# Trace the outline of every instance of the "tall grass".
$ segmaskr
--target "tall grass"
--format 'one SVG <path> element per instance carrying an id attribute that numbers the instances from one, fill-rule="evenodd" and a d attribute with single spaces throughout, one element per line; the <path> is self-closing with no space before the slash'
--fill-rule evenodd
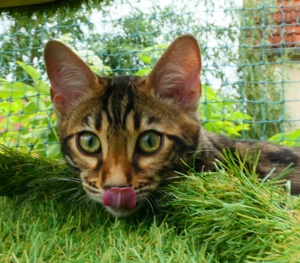
<path id="1" fill-rule="evenodd" d="M 64 164 L 46 159 L 31 157 L 3 147 L 0 156 L 0 262 L 120 262 L 281 262 L 300 262 L 300 197 L 291 196 L 282 186 L 283 180 L 278 183 L 266 180 L 260 183 L 254 172 L 250 169 L 234 154 L 224 154 L 227 160 L 226 165 L 217 164 L 218 172 L 198 173 L 189 167 L 182 180 L 161 188 L 156 195 L 158 205 L 155 216 L 150 213 L 141 212 L 138 216 L 122 220 L 113 218 L 99 205 L 86 201 L 75 175 L 70 173 Z M 65 178 L 60 180 L 54 178 Z"/>

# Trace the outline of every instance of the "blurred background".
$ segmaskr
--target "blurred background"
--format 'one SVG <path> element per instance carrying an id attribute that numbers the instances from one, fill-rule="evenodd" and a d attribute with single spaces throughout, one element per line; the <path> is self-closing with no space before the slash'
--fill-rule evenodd
<path id="1" fill-rule="evenodd" d="M 201 104 L 199 108 L 203 126 L 208 130 L 229 136 L 233 138 L 267 140 L 291 146 L 300 146 L 300 48 L 300 0 L 287 1 L 279 0 L 243 0 L 163 0 L 110 0 L 61 1 L 49 0 L 0 1 L 0 143 L 18 149 L 23 152 L 54 158 L 61 158 L 56 130 L 56 118 L 49 95 L 49 82 L 46 76 L 42 50 L 49 39 L 58 39 L 73 49 L 97 74 L 110 76 L 128 74 L 141 76 L 148 74 L 161 54 L 175 38 L 183 34 L 193 34 L 199 42 L 202 56 L 202 66 L 201 81 L 203 85 Z"/>

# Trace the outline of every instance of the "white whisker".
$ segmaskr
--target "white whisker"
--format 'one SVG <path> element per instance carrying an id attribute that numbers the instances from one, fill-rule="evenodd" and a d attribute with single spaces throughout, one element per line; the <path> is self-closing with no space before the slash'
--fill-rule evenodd
<path id="1" fill-rule="evenodd" d="M 153 216 L 155 215 L 154 209 L 152 204 L 151 203 L 151 202 L 146 196 L 145 199 L 149 205 L 151 209 Z"/>
<path id="2" fill-rule="evenodd" d="M 65 177 L 59 178 L 60 177 L 56 178 L 51 178 L 46 180 L 52 180 L 56 181 L 55 180 L 59 181 L 63 181 L 72 182 L 81 183 L 81 179 L 79 178 L 63 178 Z"/>
<path id="3" fill-rule="evenodd" d="M 62 193 L 66 193 L 74 191 L 78 192 L 77 191 L 80 189 L 76 188 L 69 188 L 71 189 L 66 189 L 66 190 L 59 192 Z"/>
<path id="4" fill-rule="evenodd" d="M 174 180 L 183 178 L 179 176 L 174 176 L 172 177 L 168 177 L 164 179 L 165 181 L 168 180 Z"/>
<path id="5" fill-rule="evenodd" d="M 82 184 L 85 189 L 92 191 L 97 193 L 102 194 L 102 191 L 100 189 L 93 187 L 88 184 L 83 182 Z"/>
<path id="6" fill-rule="evenodd" d="M 81 196 L 76 200 L 78 204 L 79 205 L 84 202 L 91 202 L 92 201 L 91 198 L 90 198 L 85 194 Z"/>

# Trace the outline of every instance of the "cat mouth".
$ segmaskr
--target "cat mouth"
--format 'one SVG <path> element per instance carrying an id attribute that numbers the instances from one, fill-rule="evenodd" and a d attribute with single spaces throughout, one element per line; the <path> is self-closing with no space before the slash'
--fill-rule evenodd
<path id="1" fill-rule="evenodd" d="M 102 202 L 109 212 L 110 212 L 114 215 L 120 217 L 124 217 L 128 216 L 137 210 L 137 201 L 136 194 L 133 188 L 131 187 L 111 187 L 105 191 L 102 198 Z"/>

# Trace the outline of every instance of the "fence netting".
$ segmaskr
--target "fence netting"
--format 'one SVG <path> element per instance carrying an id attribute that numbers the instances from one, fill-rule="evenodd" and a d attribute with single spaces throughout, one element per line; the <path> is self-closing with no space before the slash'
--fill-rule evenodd
<path id="1" fill-rule="evenodd" d="M 299 51 L 300 35 L 300 2 L 295 0 L 291 1 L 259 0 L 255 1 L 227 0 L 163 0 L 126 0 L 122 1 L 110 1 L 105 5 L 96 5 L 89 8 L 83 5 L 81 9 L 49 16 L 45 13 L 35 13 L 32 17 L 25 16 L 11 17 L 2 13 L 0 22 L 0 143 L 23 151 L 54 158 L 60 158 L 55 115 L 49 93 L 50 87 L 46 76 L 43 58 L 43 49 L 47 40 L 56 38 L 74 49 L 97 74 L 110 76 L 127 74 L 143 75 L 148 73 L 164 50 L 176 37 L 187 33 L 195 36 L 199 42 L 202 58 L 202 67 L 201 80 L 203 87 L 201 103 L 199 110 L 205 129 L 235 138 L 248 139 L 268 140 L 289 145 L 300 145 L 300 85 Z"/>

